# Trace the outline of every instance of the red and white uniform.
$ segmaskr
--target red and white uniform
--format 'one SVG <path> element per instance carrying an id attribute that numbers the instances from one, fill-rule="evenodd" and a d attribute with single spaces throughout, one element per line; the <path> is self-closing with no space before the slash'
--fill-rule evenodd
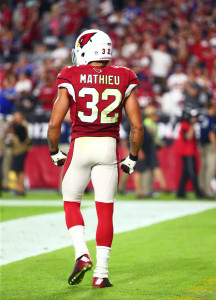
<path id="1" fill-rule="evenodd" d="M 117 142 L 119 139 L 119 128 L 122 117 L 122 110 L 124 105 L 124 101 L 138 84 L 138 80 L 135 74 L 128 68 L 112 66 L 100 67 L 94 67 L 90 65 L 82 65 L 78 67 L 74 66 L 64 68 L 57 76 L 57 84 L 58 88 L 66 88 L 70 99 L 70 112 L 72 123 L 71 147 L 68 156 L 64 169 L 64 177 L 62 185 L 64 201 L 81 201 L 82 195 L 90 179 L 92 179 L 95 192 L 95 200 L 101 202 L 113 202 L 118 184 L 117 151 Z"/>
<path id="2" fill-rule="evenodd" d="M 95 67 L 88 65 L 83 65 L 78 67 L 74 66 L 65 68 L 57 75 L 57 84 L 58 88 L 63 87 L 67 88 L 70 100 L 70 112 L 72 123 L 72 140 L 78 137 L 87 136 L 110 136 L 119 140 L 119 124 L 121 123 L 122 115 L 122 110 L 124 103 L 124 99 L 129 96 L 130 93 L 133 88 L 138 85 L 138 80 L 135 74 L 129 69 L 122 67 L 111 66 L 103 67 Z"/>

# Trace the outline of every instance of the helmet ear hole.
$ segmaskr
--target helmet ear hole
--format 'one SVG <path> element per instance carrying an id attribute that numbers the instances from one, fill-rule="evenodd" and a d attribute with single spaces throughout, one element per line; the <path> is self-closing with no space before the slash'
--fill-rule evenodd
<path id="1" fill-rule="evenodd" d="M 83 58 L 85 55 L 84 51 L 81 55 Z"/>

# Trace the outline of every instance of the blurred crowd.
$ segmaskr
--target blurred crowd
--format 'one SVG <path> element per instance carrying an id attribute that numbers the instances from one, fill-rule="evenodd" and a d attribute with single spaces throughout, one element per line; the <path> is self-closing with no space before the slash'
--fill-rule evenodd
<path id="1" fill-rule="evenodd" d="M 91 28 L 103 30 L 110 35 L 113 42 L 113 64 L 129 67 L 137 74 L 140 84 L 137 90 L 137 94 L 140 106 L 143 110 L 150 106 L 156 108 L 160 116 L 180 116 L 185 109 L 197 109 L 202 115 L 207 113 L 207 105 L 212 104 L 216 109 L 216 4 L 214 0 L 121 0 L 117 1 L 105 0 L 24 0 L 2 0 L 0 6 L 0 82 L 1 86 L 0 95 L 0 114 L 8 116 L 18 109 L 25 113 L 50 114 L 57 92 L 55 82 L 56 76 L 63 67 L 71 64 L 71 50 L 77 37 L 83 30 Z"/>
<path id="2" fill-rule="evenodd" d="M 141 1 L 131 0 L 126 1 L 96 0 L 64 0 L 56 1 L 48 0 L 2 1 L 1 3 L 0 24 L 0 57 L 1 65 L 0 72 L 1 92 L 0 109 L 2 114 L 10 114 L 17 106 L 26 112 L 37 110 L 49 111 L 52 107 L 56 92 L 55 81 L 56 76 L 61 68 L 71 63 L 70 52 L 76 38 L 81 31 L 87 28 L 96 28 L 104 30 L 111 36 L 113 43 L 113 64 L 125 66 L 133 69 L 140 81 L 140 86 L 138 90 L 138 97 L 141 108 L 153 104 L 164 114 L 171 114 L 180 113 L 185 105 L 202 109 L 208 101 L 212 101 L 216 107 L 216 10 L 215 1 L 205 0 L 179 0 L 168 0 L 164 1 L 152 0 Z"/>

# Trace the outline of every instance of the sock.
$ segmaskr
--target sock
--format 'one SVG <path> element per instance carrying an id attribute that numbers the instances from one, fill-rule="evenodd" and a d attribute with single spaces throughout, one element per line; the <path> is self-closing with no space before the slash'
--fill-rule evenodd
<path id="1" fill-rule="evenodd" d="M 85 241 L 85 235 L 84 233 L 85 227 L 80 225 L 76 225 L 78 226 L 74 226 L 69 229 L 69 233 L 73 243 L 75 251 L 75 260 L 77 260 L 77 259 L 85 254 L 88 254 L 89 256 L 89 252 Z"/>
<path id="2" fill-rule="evenodd" d="M 96 254 L 97 262 L 93 277 L 104 278 L 108 278 L 108 263 L 110 255 L 111 248 L 108 247 L 98 246 L 96 248 Z"/>
<path id="3" fill-rule="evenodd" d="M 96 235 L 96 243 L 97 241 L 96 254 L 97 262 L 96 267 L 94 273 L 94 277 L 103 278 L 108 278 L 108 263 L 110 255 L 111 247 L 113 236 L 113 207 L 114 207 L 113 203 L 109 203 L 95 202 L 98 219 L 98 223 Z"/>
<path id="4" fill-rule="evenodd" d="M 73 202 L 65 201 L 64 202 L 65 219 L 68 230 L 69 229 L 74 226 L 79 225 L 85 226 L 84 225 L 84 221 L 81 212 L 80 207 L 81 203 L 77 202 Z"/>
<path id="5" fill-rule="evenodd" d="M 89 252 L 86 245 L 85 239 L 85 235 L 84 230 L 85 232 L 84 221 L 81 213 L 80 206 L 81 204 L 78 202 L 72 202 L 64 201 L 65 218 L 67 227 L 69 231 L 69 234 L 72 240 L 75 250 L 75 260 L 81 256 L 85 254 L 89 254 Z"/>
<path id="6" fill-rule="evenodd" d="M 112 243 L 113 237 L 113 209 L 114 205 L 113 203 L 109 203 L 95 202 L 98 220 L 98 222 L 96 234 L 96 238 L 97 246 L 104 246 L 110 248 Z"/>

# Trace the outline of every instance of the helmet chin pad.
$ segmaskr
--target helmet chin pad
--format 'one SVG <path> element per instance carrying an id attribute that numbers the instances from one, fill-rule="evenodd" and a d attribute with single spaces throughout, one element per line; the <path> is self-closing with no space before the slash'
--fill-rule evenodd
<path id="1" fill-rule="evenodd" d="M 108 61 L 112 59 L 112 44 L 111 40 L 107 34 L 102 31 L 92 29 L 94 30 L 88 30 L 83 32 L 77 39 L 75 44 L 75 48 L 71 51 L 72 57 L 72 63 L 76 65 L 77 66 L 82 65 L 86 65 L 90 62 L 95 61 Z"/>

